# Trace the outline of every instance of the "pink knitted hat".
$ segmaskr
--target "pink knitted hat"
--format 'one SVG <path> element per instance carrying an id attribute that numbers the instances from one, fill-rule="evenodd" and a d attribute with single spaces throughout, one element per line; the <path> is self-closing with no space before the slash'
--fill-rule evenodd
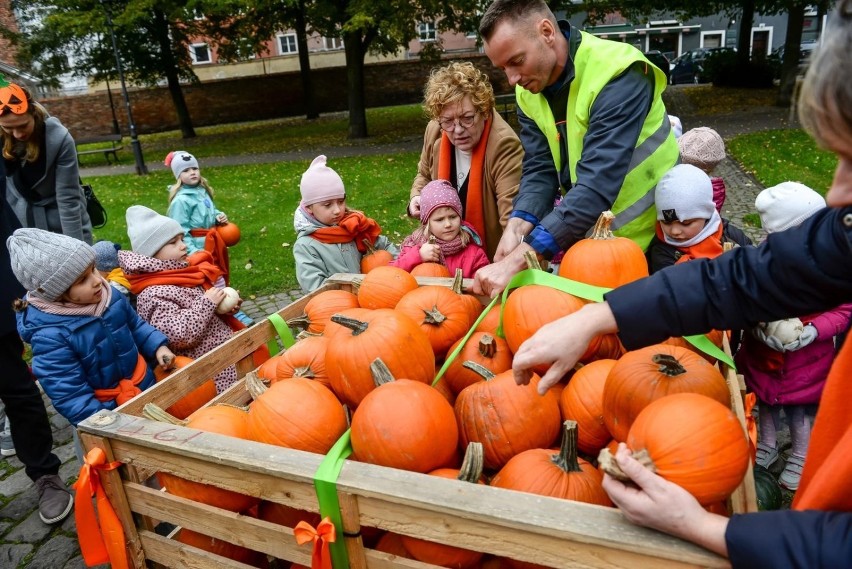
<path id="1" fill-rule="evenodd" d="M 439 207 L 451 207 L 462 218 L 462 205 L 457 191 L 447 180 L 433 180 L 426 185 L 421 191 L 420 212 L 420 217 L 421 223 L 425 225 L 428 221 L 432 213 Z"/>
<path id="2" fill-rule="evenodd" d="M 301 206 L 309 206 L 324 201 L 345 198 L 345 188 L 341 177 L 332 169 L 326 165 L 327 159 L 325 155 L 319 155 L 314 159 L 309 167 L 302 175 L 300 184 L 301 198 Z"/>

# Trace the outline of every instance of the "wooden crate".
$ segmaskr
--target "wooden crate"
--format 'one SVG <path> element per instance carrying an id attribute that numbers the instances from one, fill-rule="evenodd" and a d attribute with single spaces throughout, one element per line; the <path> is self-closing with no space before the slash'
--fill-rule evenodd
<path id="1" fill-rule="evenodd" d="M 174 496 L 144 485 L 152 472 L 162 471 L 305 510 L 319 511 L 312 480 L 323 456 L 246 441 L 152 421 L 141 416 L 145 403 L 169 406 L 225 366 L 236 363 L 241 379 L 252 367 L 250 353 L 275 335 L 272 325 L 264 319 L 114 411 L 102 411 L 78 425 L 85 449 L 103 448 L 109 461 L 123 462 L 121 469 L 100 473 L 104 487 L 124 527 L 132 567 L 141 568 L 149 564 L 185 568 L 229 567 L 242 569 L 248 566 L 184 545 L 153 532 L 157 522 L 164 521 L 283 559 L 310 566 L 310 546 L 297 546 L 291 529 Z M 492 488 L 346 460 L 337 483 L 345 540 L 351 567 L 376 569 L 436 567 L 363 547 L 359 529 L 364 525 L 557 568 L 594 567 L 727 567 L 729 562 L 695 545 L 627 522 L 617 509 Z M 322 288 L 279 311 L 284 320 L 301 315 L 308 299 L 326 289 L 353 289 L 354 275 L 337 275 Z M 756 511 L 751 468 L 747 478 L 730 500 L 733 512 Z M 245 404 L 249 399 L 242 380 L 213 401 Z M 732 406 L 742 420 L 743 408 L 736 374 L 723 368 L 731 390 Z M 450 283 L 450 279 L 418 278 L 419 284 Z"/>

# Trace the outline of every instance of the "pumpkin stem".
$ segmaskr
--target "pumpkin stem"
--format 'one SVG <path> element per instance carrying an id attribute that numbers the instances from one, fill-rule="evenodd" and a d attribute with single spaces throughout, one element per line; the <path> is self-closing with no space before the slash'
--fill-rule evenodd
<path id="1" fill-rule="evenodd" d="M 469 369 L 473 371 L 482 377 L 486 381 L 493 379 L 495 375 L 492 371 L 477 363 L 470 360 L 465 360 L 462 364 L 462 366 Z"/>
<path id="2" fill-rule="evenodd" d="M 366 247 L 366 251 L 363 255 L 368 255 L 372 254 L 376 252 L 376 248 L 375 248 L 373 243 L 371 243 L 368 239 L 364 238 L 362 241 Z"/>
<path id="3" fill-rule="evenodd" d="M 320 333 L 315 333 L 309 332 L 306 330 L 302 330 L 296 335 L 295 340 L 298 341 L 302 340 L 309 337 L 318 337 L 323 335 Z"/>
<path id="4" fill-rule="evenodd" d="M 376 358 L 370 365 L 370 369 L 376 386 L 378 387 L 384 384 L 394 381 L 395 379 L 390 370 L 387 366 L 380 358 Z"/>
<path id="5" fill-rule="evenodd" d="M 538 259 L 536 252 L 531 250 L 524 253 L 524 258 L 529 269 L 542 270 L 542 267 Z"/>
<path id="6" fill-rule="evenodd" d="M 186 426 L 187 421 L 178 419 L 167 412 L 160 407 L 152 403 L 146 403 L 142 411 L 144 417 L 151 420 L 180 426 Z"/>
<path id="7" fill-rule="evenodd" d="M 254 371 L 246 373 L 245 380 L 246 389 L 254 401 L 266 392 L 268 388 Z"/>
<path id="8" fill-rule="evenodd" d="M 484 460 L 483 443 L 473 441 L 468 444 L 457 479 L 464 482 L 478 483 L 482 475 Z"/>
<path id="9" fill-rule="evenodd" d="M 603 448 L 600 452 L 598 458 L 598 464 L 600 469 L 614 478 L 618 480 L 625 481 L 631 480 L 620 468 L 614 456 L 608 448 Z M 653 472 L 656 472 L 656 467 L 651 459 L 650 455 L 645 448 L 637 452 L 634 452 L 632 456 L 644 466 Z"/>
<path id="10" fill-rule="evenodd" d="M 486 333 L 481 336 L 478 346 L 479 353 L 482 357 L 491 359 L 495 357 L 497 349 L 497 346 L 494 337 Z"/>
<path id="11" fill-rule="evenodd" d="M 294 327 L 304 329 L 302 330 L 306 329 L 310 326 L 311 322 L 307 314 L 303 312 L 303 314 L 297 317 L 291 318 L 293 319 L 286 320 L 286 324 L 290 327 Z"/>
<path id="12" fill-rule="evenodd" d="M 424 310 L 425 318 L 423 323 L 429 324 L 438 325 L 446 320 L 446 316 L 441 313 L 437 306 L 438 305 L 433 305 L 433 308 L 429 310 Z"/>
<path id="13" fill-rule="evenodd" d="M 453 291 L 460 295 L 464 294 L 463 287 L 463 273 L 461 268 L 457 268 L 455 273 L 453 282 L 451 287 Z"/>
<path id="14" fill-rule="evenodd" d="M 294 377 L 299 377 L 304 378 L 313 379 L 317 376 L 309 365 L 307 366 L 298 367 L 294 368 Z"/>
<path id="15" fill-rule="evenodd" d="M 565 472 L 577 472 L 581 471 L 578 460 L 577 449 L 578 427 L 577 421 L 571 420 L 565 420 L 563 424 L 563 434 L 559 453 L 552 456 L 551 461 Z"/>
<path id="16" fill-rule="evenodd" d="M 666 376 L 673 377 L 686 373 L 686 370 L 674 356 L 667 354 L 656 354 L 651 358 L 654 363 L 660 364 L 659 371 Z"/>
<path id="17" fill-rule="evenodd" d="M 352 330 L 352 335 L 356 336 L 364 332 L 368 329 L 368 323 L 360 320 L 339 314 L 331 315 L 331 321 L 341 325 Z"/>
<path id="18" fill-rule="evenodd" d="M 591 239 L 600 240 L 606 240 L 615 239 L 616 237 L 611 230 L 611 225 L 615 218 L 615 214 L 608 210 L 601 213 L 592 231 Z"/>

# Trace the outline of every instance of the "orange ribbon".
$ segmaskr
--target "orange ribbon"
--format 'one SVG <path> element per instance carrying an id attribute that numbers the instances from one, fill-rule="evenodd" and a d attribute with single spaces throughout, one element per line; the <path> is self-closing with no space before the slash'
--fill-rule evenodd
<path id="1" fill-rule="evenodd" d="M 99 448 L 94 448 L 87 453 L 77 481 L 73 486 L 76 491 L 75 514 L 79 545 L 86 565 L 90 567 L 110 562 L 112 569 L 130 569 L 126 550 L 124 530 L 100 482 L 98 471 L 114 470 L 120 466 L 120 462 L 107 463 L 104 451 Z M 97 516 L 91 499 L 94 495 L 96 500 Z"/>
<path id="2" fill-rule="evenodd" d="M 294 528 L 294 535 L 298 544 L 302 545 L 309 542 L 313 542 L 312 560 L 311 569 L 332 569 L 332 561 L 330 553 L 329 544 L 336 542 L 336 532 L 335 527 L 329 517 L 325 517 L 315 529 L 311 524 L 301 520 Z"/>
<path id="3" fill-rule="evenodd" d="M 753 409 L 757 400 L 754 392 L 745 394 L 744 402 L 744 406 L 746 429 L 750 444 L 750 450 L 753 463 L 756 457 L 757 441 L 757 430 L 756 421 L 753 415 Z"/>

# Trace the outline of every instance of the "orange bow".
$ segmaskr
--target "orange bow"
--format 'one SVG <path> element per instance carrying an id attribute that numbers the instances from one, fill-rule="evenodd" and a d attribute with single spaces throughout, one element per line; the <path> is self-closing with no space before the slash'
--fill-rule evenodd
<path id="1" fill-rule="evenodd" d="M 73 486 L 76 491 L 75 518 L 80 548 L 86 565 L 90 567 L 99 564 L 110 563 L 113 569 L 129 569 L 129 563 L 125 546 L 125 537 L 123 528 L 105 493 L 100 481 L 98 470 L 110 471 L 120 467 L 120 462 L 107 463 L 104 451 L 99 448 L 93 448 L 86 456 L 77 481 Z M 96 499 L 97 517 L 91 499 L 94 495 Z"/>
<path id="2" fill-rule="evenodd" d="M 750 445 L 750 450 L 753 463 L 756 457 L 757 441 L 757 428 L 755 419 L 753 415 L 753 409 L 757 400 L 754 392 L 745 394 L 744 402 L 744 406 L 746 429 Z"/>
<path id="3" fill-rule="evenodd" d="M 313 541 L 312 561 L 311 565 L 312 569 L 332 569 L 332 563 L 329 546 L 329 543 L 334 543 L 336 539 L 336 532 L 335 527 L 329 517 L 325 517 L 315 529 L 311 524 L 301 520 L 294 528 L 294 535 L 298 544 L 301 545 Z"/>

